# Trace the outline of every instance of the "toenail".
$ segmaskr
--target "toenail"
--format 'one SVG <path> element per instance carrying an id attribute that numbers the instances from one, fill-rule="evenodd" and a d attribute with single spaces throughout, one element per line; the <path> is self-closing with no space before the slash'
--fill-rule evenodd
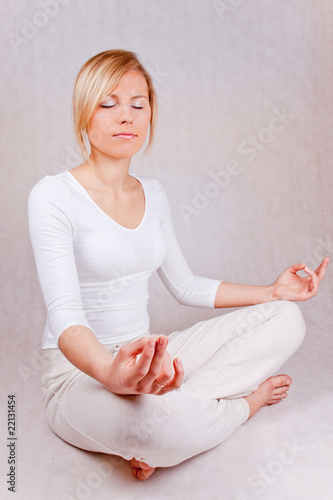
<path id="1" fill-rule="evenodd" d="M 286 381 L 286 385 L 290 385 L 291 384 L 291 380 L 289 379 L 287 380 Z"/>

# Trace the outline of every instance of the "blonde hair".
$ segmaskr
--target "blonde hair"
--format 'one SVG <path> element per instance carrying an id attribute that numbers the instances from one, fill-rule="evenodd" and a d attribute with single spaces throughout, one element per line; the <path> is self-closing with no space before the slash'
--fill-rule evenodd
<path id="1" fill-rule="evenodd" d="M 87 126 L 97 105 L 105 99 L 114 89 L 119 83 L 124 74 L 129 71 L 137 71 L 145 77 L 148 86 L 149 100 L 151 111 L 149 136 L 149 140 L 146 149 L 147 152 L 152 146 L 156 121 L 157 111 L 156 94 L 153 85 L 151 77 L 138 60 L 136 54 L 132 52 L 123 50 L 109 50 L 100 53 L 94 56 L 83 65 L 79 72 L 75 82 L 73 94 L 73 104 L 74 126 L 75 136 L 82 154 L 87 160 L 89 157 L 85 142 L 87 135 Z"/>

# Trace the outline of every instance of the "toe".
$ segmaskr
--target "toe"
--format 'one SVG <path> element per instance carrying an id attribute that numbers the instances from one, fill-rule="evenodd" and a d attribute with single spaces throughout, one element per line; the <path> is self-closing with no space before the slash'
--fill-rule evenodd
<path id="1" fill-rule="evenodd" d="M 289 386 L 292 384 L 292 380 L 291 377 L 290 377 L 287 375 L 283 375 L 284 379 L 284 385 Z"/>
<path id="2" fill-rule="evenodd" d="M 149 478 L 154 472 L 156 470 L 153 468 L 148 469 L 150 470 L 144 469 L 139 469 L 137 476 L 138 479 L 141 480 L 145 480 Z"/>
<path id="3" fill-rule="evenodd" d="M 287 393 L 282 393 L 284 394 L 276 395 L 272 395 L 269 401 L 269 404 L 271 404 L 271 402 L 278 402 L 282 400 L 283 399 L 287 398 Z"/>
<path id="4" fill-rule="evenodd" d="M 283 387 L 279 387 L 273 390 L 273 395 L 280 395 L 286 393 L 290 388 L 290 386 L 281 386 Z"/>
<path id="5" fill-rule="evenodd" d="M 288 396 L 287 393 L 283 392 L 283 393 L 277 395 L 273 395 L 271 399 L 278 400 L 286 398 Z"/>
<path id="6" fill-rule="evenodd" d="M 132 469 L 132 475 L 139 480 L 143 480 L 147 479 L 154 473 L 155 469 L 144 462 L 139 461 L 134 458 L 130 461 L 130 462 Z"/>
<path id="7" fill-rule="evenodd" d="M 135 467 L 132 467 L 132 475 L 136 478 L 137 478 L 139 469 Z"/>
<path id="8" fill-rule="evenodd" d="M 279 400 L 270 399 L 270 400 L 266 402 L 263 406 L 270 406 L 276 404 L 280 402 L 280 398 Z"/>
<path id="9" fill-rule="evenodd" d="M 140 479 L 142 481 L 149 478 L 155 471 L 156 470 L 152 468 L 148 470 L 141 469 L 138 473 L 138 479 Z"/>
<path id="10" fill-rule="evenodd" d="M 289 376 L 285 374 L 281 374 L 281 375 L 274 376 L 269 379 L 271 383 L 274 387 L 275 389 L 279 387 L 288 386 L 289 388 L 292 383 L 292 379 Z"/>

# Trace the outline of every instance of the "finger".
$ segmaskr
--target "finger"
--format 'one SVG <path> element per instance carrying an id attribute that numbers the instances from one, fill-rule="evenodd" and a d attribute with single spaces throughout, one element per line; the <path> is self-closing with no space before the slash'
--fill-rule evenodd
<path id="1" fill-rule="evenodd" d="M 319 282 L 316 273 L 306 266 L 305 265 L 304 271 L 311 277 L 310 292 L 312 296 L 315 295 L 316 295 L 318 288 Z"/>
<path id="2" fill-rule="evenodd" d="M 306 266 L 305 265 L 304 271 L 310 276 L 312 281 L 318 285 L 319 283 L 318 277 L 315 272 L 316 271 L 313 271 L 309 268 Z"/>
<path id="3" fill-rule="evenodd" d="M 287 268 L 287 270 L 293 273 L 297 273 L 296 272 L 301 270 L 305 268 L 305 264 L 296 263 L 291 266 Z"/>
<path id="4" fill-rule="evenodd" d="M 173 362 L 175 373 L 173 377 L 160 392 L 159 394 L 161 395 L 171 391 L 180 387 L 182 383 L 184 376 L 184 369 L 181 361 L 179 358 L 175 358 Z"/>
<path id="5" fill-rule="evenodd" d="M 318 278 L 319 282 L 324 278 L 329 261 L 330 260 L 329 257 L 325 257 L 320 265 L 316 270 L 315 272 Z"/>
<path id="6" fill-rule="evenodd" d="M 155 352 L 150 364 L 149 370 L 146 373 L 145 377 L 141 379 L 140 384 L 140 389 L 142 389 L 153 383 L 159 374 L 161 370 L 165 353 L 166 348 L 168 341 L 168 337 L 162 336 L 155 339 L 154 338 L 155 344 Z"/>
<path id="7" fill-rule="evenodd" d="M 130 368 L 127 374 L 126 380 L 127 384 L 132 385 L 136 385 L 145 377 L 149 370 L 155 351 L 155 339 L 149 339 L 142 351 L 140 358 L 134 367 Z"/>
<path id="8" fill-rule="evenodd" d="M 163 386 L 173 377 L 174 373 L 173 364 L 170 355 L 166 350 L 163 357 L 162 364 L 162 365 L 159 373 L 155 380 L 158 384 Z"/>
<path id="9" fill-rule="evenodd" d="M 141 337 L 141 338 L 135 341 L 129 343 L 125 345 L 120 348 L 117 355 L 115 359 L 118 358 L 118 363 L 119 361 L 121 362 L 126 363 L 134 356 L 136 356 L 141 353 L 149 340 L 149 338 L 145 337 Z"/>

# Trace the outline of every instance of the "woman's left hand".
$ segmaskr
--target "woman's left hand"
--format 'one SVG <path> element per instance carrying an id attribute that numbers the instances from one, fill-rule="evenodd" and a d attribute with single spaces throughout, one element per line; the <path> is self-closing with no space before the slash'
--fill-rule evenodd
<path id="1" fill-rule="evenodd" d="M 324 277 L 328 263 L 330 259 L 326 256 L 317 269 L 313 271 L 304 264 L 295 264 L 287 268 L 276 280 L 273 285 L 273 290 L 272 294 L 274 299 L 297 301 L 304 301 L 316 295 L 318 290 L 319 284 Z M 305 277 L 302 277 L 296 274 L 299 270 L 303 270 L 309 275 Z"/>

